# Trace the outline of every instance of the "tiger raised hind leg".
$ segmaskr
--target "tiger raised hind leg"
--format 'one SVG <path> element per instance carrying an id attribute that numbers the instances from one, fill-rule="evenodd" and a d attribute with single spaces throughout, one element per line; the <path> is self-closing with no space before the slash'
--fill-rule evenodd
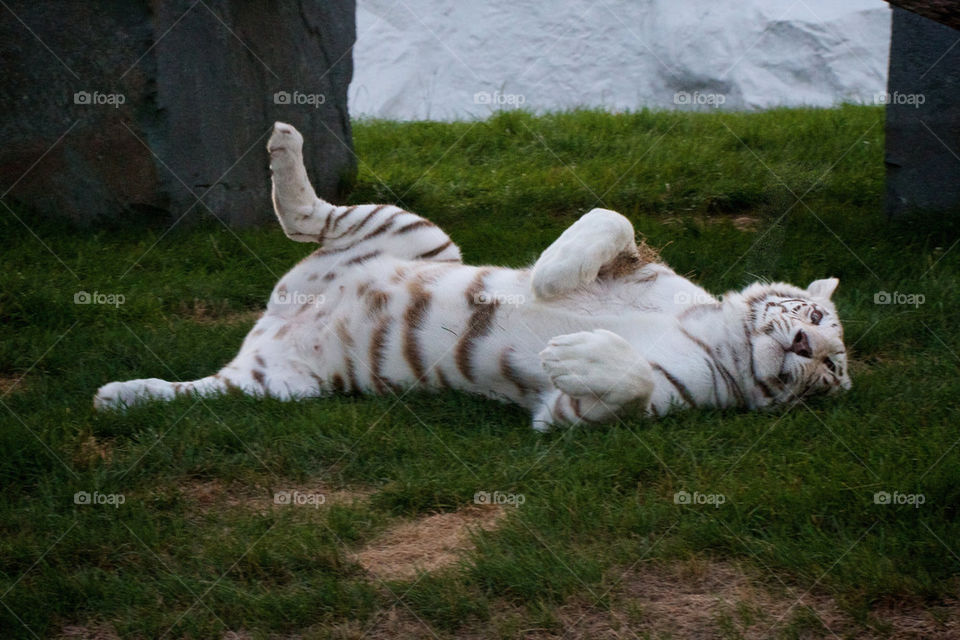
<path id="1" fill-rule="evenodd" d="M 268 144 L 272 177 L 272 197 L 277 217 L 285 234 L 294 241 L 320 244 L 320 249 L 282 278 L 273 291 L 266 310 L 246 338 L 237 356 L 218 373 L 193 381 L 175 382 L 154 378 L 112 382 L 101 387 L 95 395 L 94 406 L 99 409 L 117 408 L 149 400 L 168 400 L 180 395 L 215 396 L 236 388 L 249 395 L 275 397 L 283 400 L 318 396 L 337 391 L 363 390 L 363 366 L 357 358 L 344 354 L 355 340 L 346 322 L 332 320 L 334 308 L 343 303 L 341 278 L 365 263 L 379 259 L 460 264 L 460 249 L 435 224 L 393 205 L 335 206 L 317 197 L 307 177 L 302 158 L 302 135 L 289 125 L 277 122 Z M 325 356 L 344 362 L 343 371 L 326 375 L 315 363 Z M 331 322 L 323 322 L 323 315 L 330 316 Z M 298 329 L 309 335 L 296 336 Z"/>

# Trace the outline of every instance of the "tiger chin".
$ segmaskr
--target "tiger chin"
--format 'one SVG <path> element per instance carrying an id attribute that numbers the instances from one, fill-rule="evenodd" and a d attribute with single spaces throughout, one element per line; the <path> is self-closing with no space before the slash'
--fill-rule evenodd
<path id="1" fill-rule="evenodd" d="M 681 408 L 716 407 L 764 408 L 851 388 L 842 328 L 831 298 L 839 282 L 833 278 L 817 280 L 805 288 L 779 283 L 753 285 L 717 298 L 669 268 L 642 241 L 638 247 L 630 220 L 612 210 L 592 209 L 568 228 L 526 269 L 464 265 L 458 246 L 434 223 L 392 205 L 335 206 L 317 197 L 307 177 L 302 154 L 303 137 L 291 125 L 276 123 L 269 144 L 273 206 L 284 233 L 291 239 L 318 247 L 278 281 L 264 312 L 245 339 L 236 357 L 216 374 L 187 383 L 145 379 L 109 383 L 98 390 L 93 406 L 105 410 L 184 395 L 212 396 L 235 390 L 254 396 L 296 400 L 345 393 L 403 394 L 410 389 L 457 389 L 519 404 L 531 411 L 534 428 L 609 422 L 630 415 L 661 416 Z"/>

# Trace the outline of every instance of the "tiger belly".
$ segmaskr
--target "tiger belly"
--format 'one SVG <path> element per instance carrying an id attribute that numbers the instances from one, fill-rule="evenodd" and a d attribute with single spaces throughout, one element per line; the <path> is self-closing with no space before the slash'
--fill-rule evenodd
<path id="1" fill-rule="evenodd" d="M 459 389 L 534 407 L 541 392 L 551 386 L 537 355 L 554 332 L 553 321 L 545 325 L 539 315 L 550 315 L 544 304 L 533 300 L 529 290 L 529 271 L 398 259 L 383 255 L 348 265 L 349 260 L 319 255 L 308 258 L 279 281 L 262 322 L 272 328 L 258 337 L 266 342 L 260 353 L 273 342 L 291 344 L 297 360 L 310 368 L 323 392 L 358 392 L 389 393 L 412 387 Z"/>

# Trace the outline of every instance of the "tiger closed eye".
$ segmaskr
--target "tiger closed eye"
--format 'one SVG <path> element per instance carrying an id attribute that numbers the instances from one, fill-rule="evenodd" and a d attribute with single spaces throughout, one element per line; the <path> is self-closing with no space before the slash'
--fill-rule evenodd
<path id="1" fill-rule="evenodd" d="M 811 322 L 814 324 L 819 324 L 823 317 L 823 313 L 818 310 L 814 310 L 811 314 Z"/>
<path id="2" fill-rule="evenodd" d="M 835 373 L 837 369 L 835 364 L 831 359 L 827 358 L 824 361 L 827 367 L 830 371 Z"/>

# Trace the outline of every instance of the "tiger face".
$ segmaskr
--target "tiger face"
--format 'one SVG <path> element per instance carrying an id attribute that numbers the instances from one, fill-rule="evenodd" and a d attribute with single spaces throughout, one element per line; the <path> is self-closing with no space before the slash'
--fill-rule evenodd
<path id="1" fill-rule="evenodd" d="M 806 290 L 788 285 L 754 285 L 743 292 L 749 305 L 749 331 L 754 349 L 754 374 L 759 384 L 768 390 L 773 403 L 787 402 L 795 398 L 821 394 L 833 394 L 851 388 L 842 328 L 835 306 L 830 299 L 839 282 L 836 278 L 813 281 Z"/>

